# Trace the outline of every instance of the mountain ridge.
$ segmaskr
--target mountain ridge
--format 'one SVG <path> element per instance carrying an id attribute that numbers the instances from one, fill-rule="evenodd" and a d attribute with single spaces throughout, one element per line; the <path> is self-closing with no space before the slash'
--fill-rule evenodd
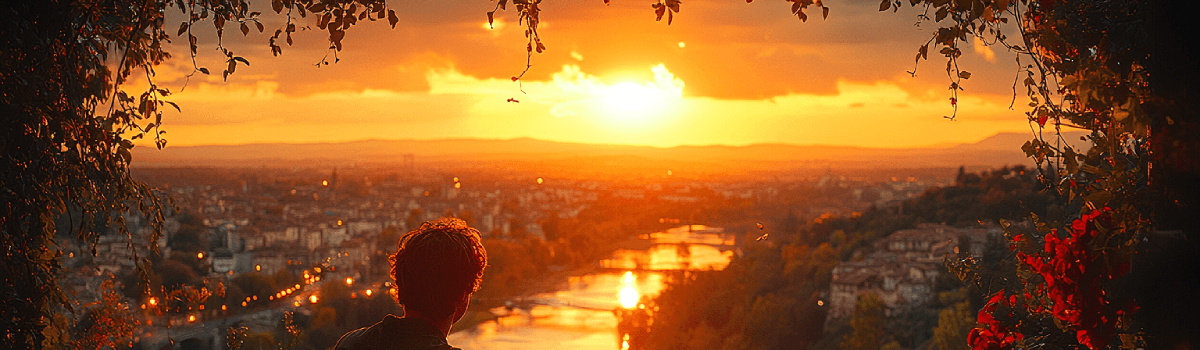
<path id="1" fill-rule="evenodd" d="M 311 143 L 301 144 L 275 143 L 170 147 L 160 150 L 142 147 L 134 148 L 134 167 L 191 166 L 237 167 L 249 165 L 294 165 L 298 162 L 328 163 L 402 163 L 405 155 L 412 155 L 415 161 L 549 161 L 567 159 L 626 157 L 668 161 L 706 163 L 748 163 L 811 162 L 868 167 L 909 165 L 913 167 L 974 166 L 993 166 L 1031 163 L 1020 150 L 1020 145 L 1031 137 L 1026 133 L 998 133 L 977 142 L 943 147 L 901 148 L 875 148 L 850 146 L 804 145 L 776 143 L 731 146 L 727 145 L 686 145 L 671 147 L 574 143 L 542 140 L 525 137 L 510 139 L 474 139 L 466 138 L 427 140 L 365 140 L 330 143 Z M 1063 137 L 1070 140 L 1075 134 Z"/>

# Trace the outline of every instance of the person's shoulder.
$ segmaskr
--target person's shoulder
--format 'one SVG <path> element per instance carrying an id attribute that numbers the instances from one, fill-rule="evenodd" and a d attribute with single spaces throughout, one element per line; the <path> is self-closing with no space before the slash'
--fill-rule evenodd
<path id="1" fill-rule="evenodd" d="M 341 337 L 335 346 L 335 350 L 463 350 L 446 344 L 444 336 L 436 333 L 436 329 L 421 321 L 399 318 L 389 314 L 381 321 L 371 326 L 358 329 L 347 333 Z"/>
<path id="2" fill-rule="evenodd" d="M 369 327 L 364 327 L 344 334 L 337 342 L 335 346 L 335 350 L 368 350 L 375 349 L 374 343 L 364 341 L 365 336 L 369 330 L 376 326 L 371 326 Z"/>

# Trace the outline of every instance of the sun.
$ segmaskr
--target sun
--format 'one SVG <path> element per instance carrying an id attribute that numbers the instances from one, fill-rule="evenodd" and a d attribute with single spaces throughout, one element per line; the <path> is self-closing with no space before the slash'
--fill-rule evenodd
<path id="1" fill-rule="evenodd" d="M 664 115 L 670 113 L 682 95 L 683 82 L 675 78 L 662 64 L 652 68 L 656 80 L 642 83 L 630 82 L 622 82 L 604 87 L 598 97 L 599 109 L 610 120 L 623 127 L 643 127 L 660 120 Z"/>
<path id="2" fill-rule="evenodd" d="M 608 117 L 622 124 L 642 124 L 657 115 L 665 111 L 668 97 L 664 92 L 657 88 L 630 82 L 624 82 L 609 87 L 603 95 L 601 102 Z"/>

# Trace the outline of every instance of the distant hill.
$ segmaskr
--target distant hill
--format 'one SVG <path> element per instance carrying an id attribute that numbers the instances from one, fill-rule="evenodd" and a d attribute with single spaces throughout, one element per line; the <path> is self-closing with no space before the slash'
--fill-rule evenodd
<path id="1" fill-rule="evenodd" d="M 412 155 L 417 163 L 458 161 L 575 162 L 602 163 L 619 165 L 625 161 L 731 165 L 756 168 L 786 165 L 792 167 L 907 168 L 977 166 L 989 167 L 1031 163 L 1020 150 L 1020 146 L 1029 139 L 1029 134 L 1001 133 L 975 143 L 943 147 L 894 149 L 812 145 L 762 144 L 743 146 L 681 146 L 667 148 L 644 146 L 587 144 L 548 141 L 525 138 L 502 140 L 470 139 L 423 140 L 372 140 L 337 143 L 291 144 L 250 144 L 246 145 L 169 147 L 163 150 L 143 147 L 134 148 L 134 167 L 191 166 L 239 167 L 358 164 L 401 164 L 405 155 Z M 1068 139 L 1078 140 L 1078 135 L 1068 135 Z"/>

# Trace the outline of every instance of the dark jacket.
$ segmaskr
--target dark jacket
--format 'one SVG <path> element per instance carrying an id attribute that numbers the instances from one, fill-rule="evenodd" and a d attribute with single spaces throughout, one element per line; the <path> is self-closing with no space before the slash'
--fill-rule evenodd
<path id="1" fill-rule="evenodd" d="M 388 314 L 383 320 L 371 326 L 352 331 L 342 336 L 336 345 L 334 350 L 462 350 L 450 346 L 441 332 L 429 322 L 421 319 L 401 318 Z"/>

